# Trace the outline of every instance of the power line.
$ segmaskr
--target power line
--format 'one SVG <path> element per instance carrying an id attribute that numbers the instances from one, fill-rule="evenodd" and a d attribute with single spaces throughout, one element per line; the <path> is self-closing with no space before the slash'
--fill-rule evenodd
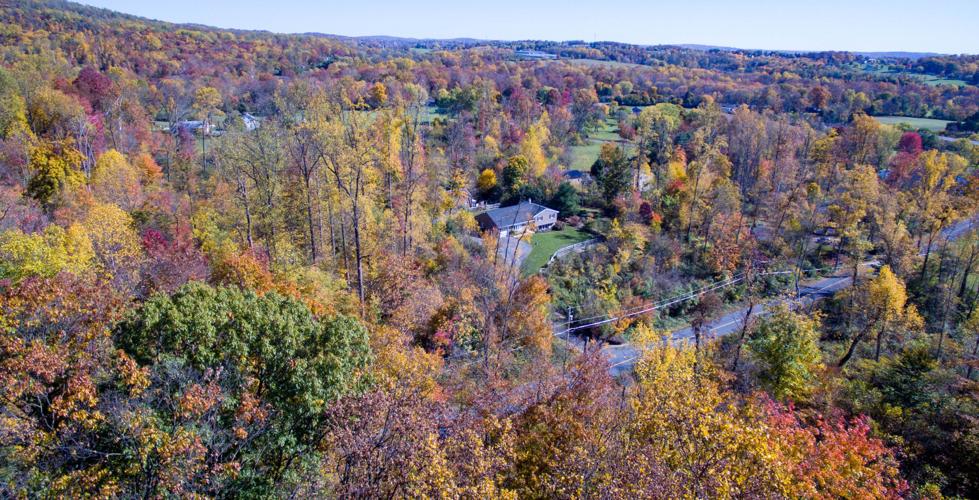
<path id="1" fill-rule="evenodd" d="M 556 336 L 582 329 L 598 326 L 641 314 L 643 314 L 685 301 L 713 290 L 726 287 L 743 280 L 743 276 L 728 282 L 722 282 L 716 285 L 688 295 L 680 297 L 661 303 L 654 304 L 636 311 L 607 318 L 603 320 L 567 328 L 560 332 L 555 333 Z"/>
<path id="2" fill-rule="evenodd" d="M 620 313 L 616 316 L 600 315 L 565 322 L 557 324 L 568 326 L 564 330 L 554 333 L 558 336 L 574 331 L 617 321 L 626 318 L 650 312 L 683 302 L 720 288 L 724 288 L 745 280 L 745 273 L 741 273 L 732 277 L 713 284 L 709 284 L 680 296 L 634 307 Z M 784 271 L 773 271 L 756 274 L 755 278 L 764 276 L 794 274 L 795 270 L 786 270 Z M 604 319 L 582 325 L 570 326 L 573 322 L 589 321 L 604 317 Z M 807 270 L 803 273 L 815 272 L 833 268 L 831 267 Z"/>
<path id="3" fill-rule="evenodd" d="M 721 283 L 726 283 L 736 278 L 739 280 L 743 277 L 741 274 L 736 275 L 721 281 L 705 285 L 697 289 L 690 291 L 683 292 L 683 294 L 654 302 L 652 302 L 632 307 L 622 312 L 627 312 L 631 310 L 643 308 L 655 304 L 672 300 L 679 297 L 685 297 Z M 609 314 L 601 314 L 584 318 L 579 318 L 575 321 L 588 321 L 600 318 L 607 318 Z M 567 325 L 572 324 L 571 320 L 556 324 Z"/>

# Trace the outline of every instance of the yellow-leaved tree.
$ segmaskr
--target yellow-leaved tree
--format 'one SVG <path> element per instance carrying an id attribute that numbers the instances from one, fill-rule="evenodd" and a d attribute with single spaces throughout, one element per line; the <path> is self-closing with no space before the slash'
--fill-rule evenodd
<path id="1" fill-rule="evenodd" d="M 0 279 L 10 279 L 16 282 L 24 278 L 33 276 L 50 277 L 62 272 L 80 273 L 89 267 L 93 258 L 92 244 L 83 228 L 76 223 L 65 229 L 59 225 L 48 225 L 42 233 L 26 234 L 17 228 L 0 233 Z"/>
<path id="2" fill-rule="evenodd" d="M 497 177 L 495 172 L 493 169 L 487 168 L 481 172 L 477 180 L 477 187 L 480 192 L 484 194 L 491 192 L 497 185 Z"/>
<path id="3" fill-rule="evenodd" d="M 110 149 L 99 156 L 95 164 L 89 183 L 92 192 L 100 201 L 115 204 L 128 211 L 136 208 L 142 203 L 142 186 L 140 180 L 142 175 L 138 168 L 129 163 L 122 154 L 114 149 Z"/>
<path id="4" fill-rule="evenodd" d="M 541 276 L 535 275 L 522 281 L 514 291 L 506 320 L 506 327 L 520 345 L 528 347 L 538 354 L 549 355 L 551 351 L 553 334 L 552 326 L 548 318 L 550 299 L 547 282 Z"/>
<path id="5" fill-rule="evenodd" d="M 646 347 L 636 367 L 637 386 L 630 402 L 634 416 L 625 431 L 628 449 L 638 450 L 632 457 L 636 466 L 653 471 L 666 467 L 670 472 L 675 496 L 684 498 L 717 497 L 727 498 L 743 496 L 762 491 L 785 491 L 788 486 L 786 477 L 779 471 L 766 436 L 766 426 L 752 413 L 752 406 L 736 404 L 733 394 L 723 391 L 713 372 L 712 363 L 698 362 L 696 351 L 690 347 L 653 342 Z"/>
<path id="6" fill-rule="evenodd" d="M 87 212 L 82 224 L 90 239 L 93 252 L 102 270 L 118 284 L 122 286 L 130 286 L 135 284 L 143 256 L 141 242 L 133 226 L 133 221 L 129 214 L 114 204 L 106 203 L 97 203 Z"/>
<path id="7" fill-rule="evenodd" d="M 921 319 L 914 307 L 907 305 L 907 293 L 904 282 L 895 275 L 889 266 L 883 266 L 877 277 L 848 292 L 856 295 L 854 315 L 859 316 L 860 329 L 852 339 L 850 347 L 837 364 L 842 368 L 851 358 L 862 340 L 876 333 L 875 361 L 879 359 L 884 338 L 891 328 L 900 325 L 909 328 L 920 326 Z"/>
<path id="8" fill-rule="evenodd" d="M 66 139 L 61 141 L 42 141 L 33 147 L 30 152 L 29 169 L 32 175 L 27 186 L 26 194 L 41 203 L 48 211 L 65 202 L 65 196 L 80 187 L 84 186 L 85 179 L 83 173 L 80 169 L 84 156 L 79 152 L 72 140 Z"/>
<path id="9" fill-rule="evenodd" d="M 529 128 L 520 145 L 520 154 L 526 158 L 530 167 L 529 173 L 534 177 L 539 177 L 544 173 L 548 165 L 548 160 L 544 148 L 549 139 L 549 134 L 547 125 L 548 119 L 545 112 L 537 123 Z"/>

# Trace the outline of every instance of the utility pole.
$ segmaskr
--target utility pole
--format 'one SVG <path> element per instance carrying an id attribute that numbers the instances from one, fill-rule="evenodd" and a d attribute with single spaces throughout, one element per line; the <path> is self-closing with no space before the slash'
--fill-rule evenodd
<path id="1" fill-rule="evenodd" d="M 567 340 L 569 343 L 572 342 L 571 338 L 573 325 L 574 321 L 574 311 L 573 307 L 569 306 L 567 308 Z M 587 352 L 588 342 L 588 337 L 583 335 L 583 340 L 582 353 Z"/>

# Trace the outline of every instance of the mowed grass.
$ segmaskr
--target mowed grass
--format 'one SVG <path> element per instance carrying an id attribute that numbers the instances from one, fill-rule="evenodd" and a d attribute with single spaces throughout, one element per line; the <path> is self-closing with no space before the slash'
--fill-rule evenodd
<path id="1" fill-rule="evenodd" d="M 559 231 L 555 230 L 535 233 L 531 240 L 532 250 L 523 263 L 522 270 L 525 276 L 538 272 L 558 250 L 564 247 L 587 240 L 594 237 L 589 233 L 567 226 Z"/>
<path id="2" fill-rule="evenodd" d="M 607 142 L 613 141 L 602 141 L 589 139 L 585 145 L 575 146 L 570 146 L 572 160 L 567 170 L 576 170 L 584 172 L 590 172 L 592 166 L 599 157 L 602 145 Z M 633 154 L 635 149 L 633 143 L 618 144 L 624 148 L 627 154 Z"/>
<path id="3" fill-rule="evenodd" d="M 909 72 L 896 69 L 888 66 L 873 69 L 868 72 L 882 76 L 897 75 L 902 75 L 916 79 L 930 86 L 937 86 L 941 85 L 962 87 L 969 84 L 961 79 L 949 79 L 934 75 Z"/>
<path id="4" fill-rule="evenodd" d="M 589 135 L 589 139 L 601 141 L 620 141 L 624 140 L 619 136 L 617 124 L 613 123 L 608 126 L 602 128 L 593 132 Z"/>
<path id="5" fill-rule="evenodd" d="M 427 105 L 421 109 L 419 119 L 422 124 L 430 125 L 436 117 L 447 118 L 448 116 L 447 114 L 442 112 L 437 106 L 431 105 Z"/>
<path id="6" fill-rule="evenodd" d="M 570 147 L 571 161 L 567 169 L 589 172 L 592 166 L 599 156 L 602 144 L 609 142 L 615 142 L 624 143 L 624 141 L 618 134 L 618 125 L 616 121 L 612 119 L 607 119 L 602 127 L 591 132 L 585 144 Z M 633 145 L 630 144 L 624 144 L 627 150 Z"/>
<path id="7" fill-rule="evenodd" d="M 896 116 L 876 116 L 875 119 L 883 124 L 894 125 L 904 123 L 915 129 L 923 129 L 938 132 L 945 130 L 946 126 L 951 121 L 938 119 L 924 118 L 915 118 Z"/>
<path id="8" fill-rule="evenodd" d="M 902 73 L 917 79 L 930 86 L 937 86 L 941 85 L 961 87 L 968 85 L 965 81 L 958 79 L 948 79 L 933 75 L 910 73 Z"/>
<path id="9" fill-rule="evenodd" d="M 929 77 L 924 80 L 926 84 L 934 86 L 943 85 L 955 86 L 960 87 L 968 85 L 964 80 L 956 79 L 949 79 L 941 78 L 930 75 L 927 76 Z"/>
<path id="10" fill-rule="evenodd" d="M 571 162 L 567 169 L 574 170 L 585 172 L 589 172 L 592 166 L 599 156 L 602 143 L 595 141 L 588 141 L 585 145 L 570 146 L 571 156 Z"/>
<path id="11" fill-rule="evenodd" d="M 449 114 L 445 113 L 436 106 L 432 105 L 426 105 L 419 110 L 419 122 L 424 125 L 431 125 L 433 121 L 436 117 L 444 118 L 448 118 Z M 354 112 L 366 116 L 368 121 L 372 122 L 379 116 L 379 112 L 376 110 L 360 110 Z"/>

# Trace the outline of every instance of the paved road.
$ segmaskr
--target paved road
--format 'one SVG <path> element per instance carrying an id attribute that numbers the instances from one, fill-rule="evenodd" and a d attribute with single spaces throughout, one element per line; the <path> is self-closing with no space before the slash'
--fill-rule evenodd
<path id="1" fill-rule="evenodd" d="M 799 298 L 789 301 L 802 306 L 809 305 L 823 297 L 830 296 L 841 290 L 850 286 L 852 282 L 851 276 L 845 272 L 801 284 Z M 641 352 L 636 346 L 626 343 L 619 345 L 608 345 L 602 348 L 609 361 L 611 366 L 611 372 L 614 376 L 631 371 Z M 724 315 L 711 323 L 707 328 L 707 337 L 721 337 L 741 330 L 747 311 L 747 307 Z M 974 218 L 961 221 L 943 232 L 943 238 L 953 240 L 967 233 L 978 220 Z M 753 317 L 765 316 L 772 307 L 787 299 L 774 299 L 767 302 L 756 305 L 752 313 Z M 692 339 L 694 335 L 692 328 L 687 327 L 672 332 L 673 342 L 686 341 Z M 860 265 L 867 266 L 877 263 L 876 261 L 868 261 Z"/>
<path id="2" fill-rule="evenodd" d="M 527 241 L 516 237 L 510 238 L 508 243 L 508 237 L 500 238 L 498 250 L 500 258 L 509 265 L 511 265 L 517 269 L 521 268 L 523 262 L 530 253 L 532 249 L 532 245 Z"/>
<path id="3" fill-rule="evenodd" d="M 800 297 L 792 301 L 805 305 L 810 304 L 819 298 L 829 296 L 849 286 L 852 280 L 850 276 L 845 274 L 837 274 L 800 285 Z M 611 374 L 617 375 L 631 371 L 641 352 L 636 346 L 627 343 L 619 345 L 608 345 L 602 349 L 608 358 L 611 365 Z M 746 307 L 726 314 L 710 323 L 706 329 L 706 338 L 715 338 L 739 332 L 742 329 L 747 311 Z M 774 306 L 781 302 L 789 302 L 784 299 L 774 299 L 767 302 L 756 304 L 752 312 L 752 317 L 756 318 L 767 315 Z M 694 331 L 690 326 L 674 331 L 671 337 L 674 342 L 692 341 L 694 337 Z"/>
<path id="4" fill-rule="evenodd" d="M 946 136 L 938 136 L 939 139 L 946 142 L 953 142 L 958 140 L 960 139 Z M 979 140 L 969 140 L 972 144 L 979 145 Z"/>

